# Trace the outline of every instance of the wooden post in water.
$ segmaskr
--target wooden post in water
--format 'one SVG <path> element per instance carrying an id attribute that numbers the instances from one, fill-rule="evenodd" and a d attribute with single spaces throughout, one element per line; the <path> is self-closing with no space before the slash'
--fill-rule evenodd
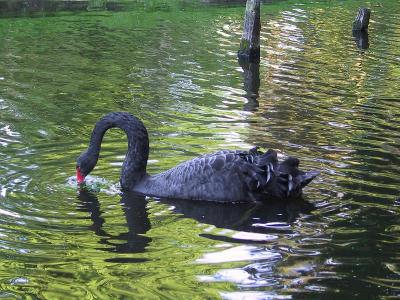
<path id="1" fill-rule="evenodd" d="M 355 38 L 357 45 L 358 48 L 363 49 L 368 49 L 369 47 L 368 29 L 371 12 L 369 9 L 365 8 L 360 8 L 357 16 L 353 24 L 353 37 Z"/>
<path id="2" fill-rule="evenodd" d="M 238 52 L 238 56 L 240 60 L 246 60 L 244 61 L 254 62 L 259 61 L 260 57 L 260 30 L 261 26 L 260 21 L 260 0 L 247 0 L 244 24 L 244 29 L 243 34 L 241 39 L 240 48 Z"/>
<path id="3" fill-rule="evenodd" d="M 369 9 L 365 8 L 360 8 L 357 16 L 353 24 L 353 31 L 364 31 L 368 30 L 368 28 L 371 12 Z"/>

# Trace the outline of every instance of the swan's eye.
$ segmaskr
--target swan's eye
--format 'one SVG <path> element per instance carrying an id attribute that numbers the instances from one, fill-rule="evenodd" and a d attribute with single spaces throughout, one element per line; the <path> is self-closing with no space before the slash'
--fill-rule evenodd
<path id="1" fill-rule="evenodd" d="M 85 178 L 85 176 L 81 170 L 79 166 L 77 166 L 76 169 L 76 176 L 78 185 L 82 184 L 84 182 Z"/>

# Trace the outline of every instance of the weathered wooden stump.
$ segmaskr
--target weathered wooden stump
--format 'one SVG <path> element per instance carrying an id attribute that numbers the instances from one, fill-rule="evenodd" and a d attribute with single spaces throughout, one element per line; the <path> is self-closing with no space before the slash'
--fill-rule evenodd
<path id="1" fill-rule="evenodd" d="M 260 21 L 260 0 L 247 0 L 244 24 L 244 29 L 243 34 L 241 39 L 240 48 L 238 54 L 239 59 L 251 62 L 255 62 L 259 61 L 260 57 L 260 30 L 261 26 Z"/>
<path id="2" fill-rule="evenodd" d="M 360 8 L 357 16 L 354 22 L 353 23 L 353 37 L 354 37 L 357 44 L 357 47 L 361 49 L 367 49 L 369 48 L 369 44 L 368 29 L 371 12 L 369 9 L 365 8 Z"/>
<path id="3" fill-rule="evenodd" d="M 369 23 L 371 12 L 369 9 L 365 8 L 360 8 L 358 14 L 358 15 L 353 23 L 353 31 L 367 31 Z"/>

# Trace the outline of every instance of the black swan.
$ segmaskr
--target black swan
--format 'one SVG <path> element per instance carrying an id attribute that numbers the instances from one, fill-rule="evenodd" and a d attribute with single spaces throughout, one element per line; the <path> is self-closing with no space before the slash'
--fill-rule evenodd
<path id="1" fill-rule="evenodd" d="M 267 200 L 271 198 L 278 199 L 294 198 L 300 196 L 303 188 L 320 173 L 316 171 L 304 172 L 298 169 L 299 162 L 298 158 L 290 157 L 282 162 L 278 162 L 276 151 L 270 149 L 265 153 L 260 152 L 256 147 L 248 151 L 223 150 L 212 154 L 206 154 L 182 163 L 171 169 L 156 175 L 151 176 L 146 173 L 146 169 L 149 151 L 149 142 L 147 130 L 139 119 L 126 112 L 112 112 L 100 119 L 96 124 L 91 136 L 88 149 L 81 154 L 77 160 L 76 173 L 78 184 L 82 184 L 85 178 L 94 168 L 98 160 L 103 136 L 108 129 L 115 127 L 122 129 L 126 133 L 128 140 L 128 150 L 122 168 L 120 183 L 123 190 L 135 191 L 146 195 L 164 198 L 169 198 L 195 200 L 206 200 L 220 202 L 250 202 Z"/>

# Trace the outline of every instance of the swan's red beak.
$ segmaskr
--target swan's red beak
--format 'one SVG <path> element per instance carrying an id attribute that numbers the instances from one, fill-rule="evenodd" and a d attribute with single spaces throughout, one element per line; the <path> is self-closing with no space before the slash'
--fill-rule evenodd
<path id="1" fill-rule="evenodd" d="M 78 185 L 80 185 L 84 183 L 85 177 L 81 171 L 79 167 L 77 167 L 76 170 L 76 177 Z"/>

